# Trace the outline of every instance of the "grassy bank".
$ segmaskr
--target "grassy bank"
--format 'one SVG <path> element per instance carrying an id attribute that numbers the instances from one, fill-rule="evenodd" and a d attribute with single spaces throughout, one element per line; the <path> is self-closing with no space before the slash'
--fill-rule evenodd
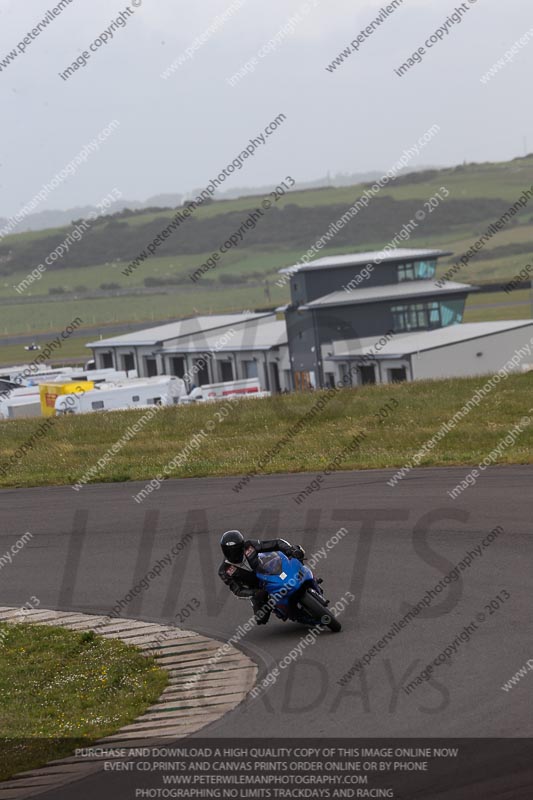
<path id="1" fill-rule="evenodd" d="M 325 392 L 299 394 L 239 402 L 163 409 L 111 458 L 110 463 L 92 473 L 91 481 L 104 482 L 153 479 L 181 453 L 180 465 L 169 470 L 168 476 L 176 478 L 233 475 L 243 475 L 258 469 L 258 461 L 264 460 L 260 473 L 321 471 L 345 449 L 335 469 L 357 469 L 399 467 L 472 397 L 485 378 L 419 382 L 339 391 L 318 413 L 310 414 Z M 71 484 L 78 482 L 142 415 L 142 410 L 59 418 L 24 456 L 15 460 L 15 453 L 42 425 L 42 419 L 0 423 L 0 485 L 5 487 Z M 420 466 L 478 464 L 533 406 L 533 373 L 509 377 L 498 386 L 434 448 Z M 503 450 L 498 463 L 533 463 L 533 427 L 525 429 L 512 446 Z M 266 455 L 302 420 L 297 433 L 282 445 L 277 453 L 265 460 Z M 362 432 L 366 437 L 354 451 L 348 448 L 354 437 Z"/>
<path id="2" fill-rule="evenodd" d="M 0 672 L 0 711 L 1 745 L 0 780 L 72 753 L 75 748 L 110 734 L 132 721 L 158 699 L 167 682 L 167 674 L 156 666 L 153 659 L 144 657 L 138 650 L 117 640 L 107 640 L 91 634 L 38 625 L 1 623 Z"/>

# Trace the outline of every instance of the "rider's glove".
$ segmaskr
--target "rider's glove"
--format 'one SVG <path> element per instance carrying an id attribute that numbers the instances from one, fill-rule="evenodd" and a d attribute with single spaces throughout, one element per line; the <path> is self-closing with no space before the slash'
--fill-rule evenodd
<path id="1" fill-rule="evenodd" d="M 297 559 L 301 561 L 305 558 L 305 552 L 301 546 L 295 546 L 291 548 L 291 557 Z"/>

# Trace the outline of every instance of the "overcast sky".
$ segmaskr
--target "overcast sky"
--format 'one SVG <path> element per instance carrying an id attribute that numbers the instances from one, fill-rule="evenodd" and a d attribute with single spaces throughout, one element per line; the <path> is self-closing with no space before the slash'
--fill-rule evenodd
<path id="1" fill-rule="evenodd" d="M 462 22 L 451 27 L 448 35 L 401 78 L 393 72 L 441 25 L 460 3 L 449 0 L 407 0 L 332 74 L 324 68 L 370 23 L 385 3 L 371 0 L 233 0 L 234 14 L 166 81 L 160 75 L 220 15 L 232 5 L 231 0 L 203 0 L 197 3 L 174 0 L 143 0 L 123 27 L 65 82 L 59 76 L 127 6 L 122 0 L 74 0 L 20 55 L 0 71 L 1 124 L 0 177 L 0 216 L 11 216 L 33 196 L 113 119 L 121 124 L 79 170 L 59 186 L 37 210 L 95 203 L 115 187 L 127 198 L 142 200 L 160 192 L 186 193 L 204 186 L 281 112 L 288 120 L 224 186 L 265 185 L 291 175 L 298 183 L 332 173 L 386 169 L 431 126 L 438 123 L 442 130 L 412 163 L 450 165 L 465 161 L 505 160 L 524 154 L 524 136 L 533 151 L 533 106 L 530 100 L 533 59 L 533 17 L 531 0 L 470 0 Z M 59 0 L 0 0 L 0 63 Z M 271 54 L 260 59 L 255 71 L 233 87 L 226 82 L 298 12 L 302 19 Z M 532 40 L 485 86 L 479 79 L 518 39 L 531 30 Z"/>

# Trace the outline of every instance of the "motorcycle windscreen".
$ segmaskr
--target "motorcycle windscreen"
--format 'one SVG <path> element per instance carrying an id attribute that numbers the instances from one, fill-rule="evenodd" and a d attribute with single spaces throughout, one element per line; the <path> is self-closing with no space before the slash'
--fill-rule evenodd
<path id="1" fill-rule="evenodd" d="M 278 553 L 264 553 L 258 555 L 258 561 L 257 572 L 267 575 L 280 575 L 283 567 L 281 558 Z"/>

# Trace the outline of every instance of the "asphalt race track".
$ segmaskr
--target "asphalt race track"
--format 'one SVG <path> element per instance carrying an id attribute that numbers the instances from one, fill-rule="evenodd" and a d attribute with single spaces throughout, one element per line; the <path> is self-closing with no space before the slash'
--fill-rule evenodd
<path id="1" fill-rule="evenodd" d="M 251 537 L 270 538 L 279 535 L 304 546 L 309 556 L 325 544 L 342 526 L 347 531 L 315 568 L 332 603 L 350 591 L 354 597 L 342 615 L 343 631 L 337 635 L 326 631 L 281 673 L 277 683 L 256 700 L 247 702 L 201 733 L 214 737 L 533 737 L 532 676 L 507 693 L 500 688 L 533 654 L 531 647 L 533 540 L 532 467 L 494 467 L 454 502 L 446 493 L 463 478 L 468 468 L 418 469 L 393 488 L 386 483 L 391 471 L 342 472 L 329 477 L 320 489 L 299 506 L 293 499 L 314 477 L 302 474 L 259 477 L 238 494 L 232 490 L 236 478 L 168 481 L 140 506 L 132 498 L 144 483 L 91 485 L 78 492 L 69 487 L 1 491 L 0 556 L 27 530 L 34 537 L 0 572 L 0 605 L 23 605 L 34 595 L 43 607 L 107 614 L 150 570 L 155 562 L 163 564 L 161 574 L 129 603 L 123 602 L 124 616 L 167 623 L 181 613 L 183 626 L 226 641 L 250 616 L 250 603 L 233 597 L 217 577 L 220 533 L 236 526 Z M 498 525 L 504 530 L 431 604 L 375 655 L 366 670 L 341 687 L 337 681 L 414 605 Z M 261 667 L 261 679 L 297 646 L 306 632 L 302 627 L 272 619 L 267 628 L 254 628 L 239 644 Z M 434 670 L 432 678 L 407 695 L 403 688 L 474 620 L 479 621 L 469 640 L 461 642 L 453 659 Z M 170 565 L 164 562 L 169 550 L 189 531 L 193 536 Z M 194 597 L 201 606 L 184 619 L 185 608 Z M 494 597 L 509 598 L 489 606 Z M 67 788 L 55 796 L 71 797 Z"/>

